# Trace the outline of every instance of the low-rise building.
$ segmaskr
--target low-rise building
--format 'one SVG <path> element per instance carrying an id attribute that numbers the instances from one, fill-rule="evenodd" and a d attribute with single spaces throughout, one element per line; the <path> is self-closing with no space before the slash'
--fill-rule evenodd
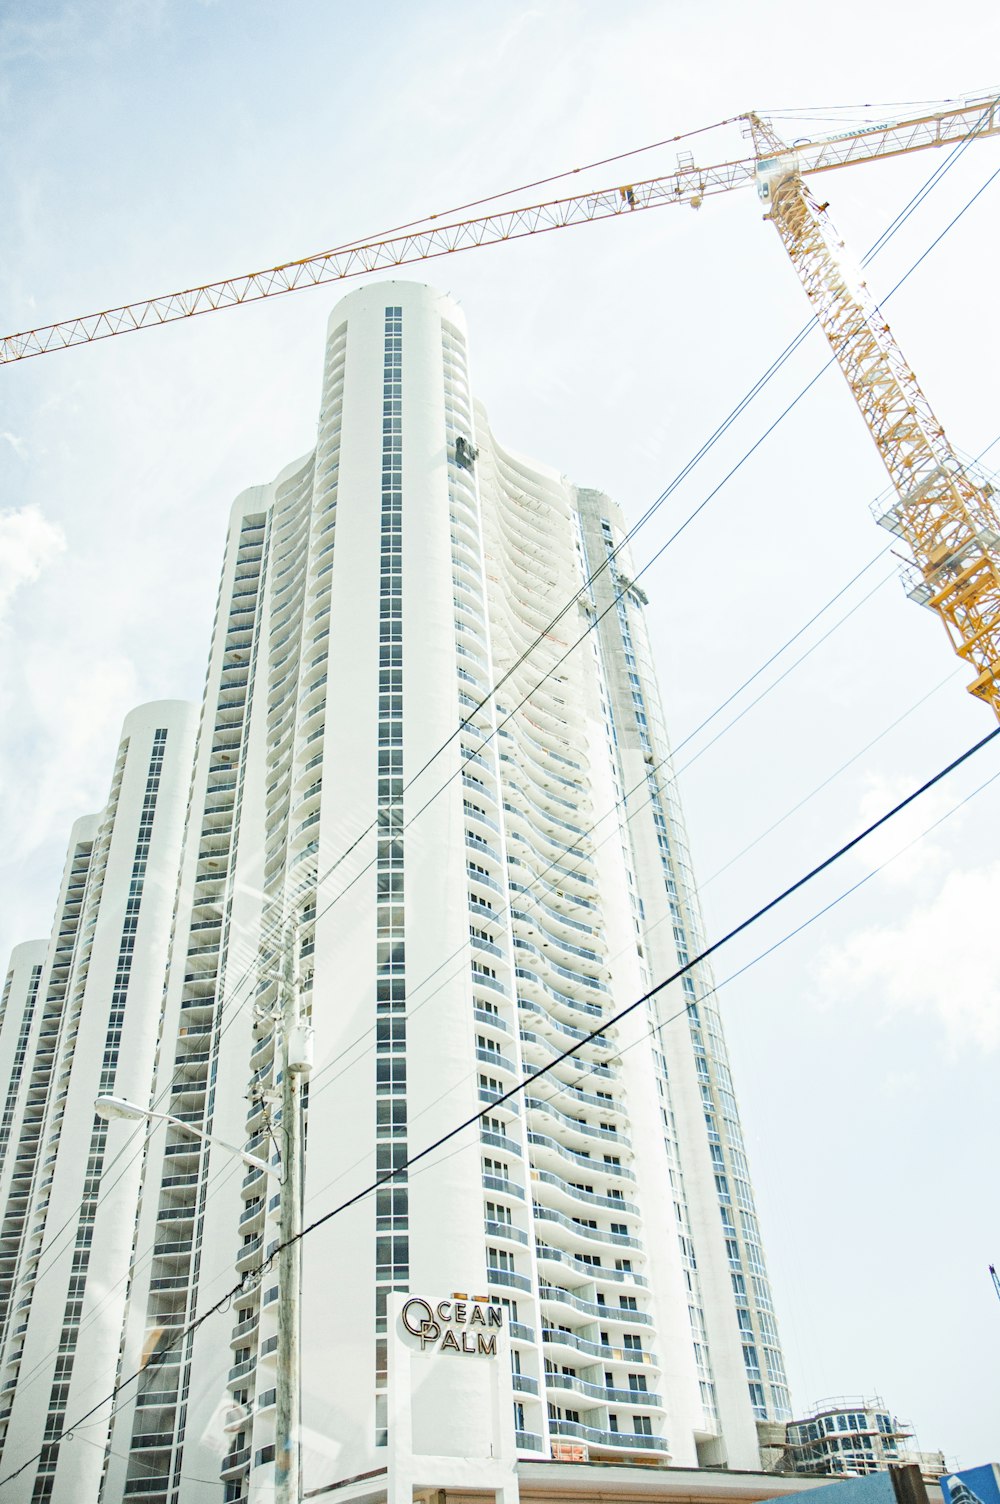
<path id="1" fill-rule="evenodd" d="M 788 1423 L 782 1470 L 796 1473 L 854 1477 L 887 1470 L 890 1465 L 917 1464 L 924 1479 L 934 1481 L 947 1470 L 943 1453 L 920 1451 L 904 1445 L 913 1435 L 912 1428 L 893 1414 L 881 1397 L 870 1398 L 835 1398 L 816 1403 L 808 1416 Z"/>

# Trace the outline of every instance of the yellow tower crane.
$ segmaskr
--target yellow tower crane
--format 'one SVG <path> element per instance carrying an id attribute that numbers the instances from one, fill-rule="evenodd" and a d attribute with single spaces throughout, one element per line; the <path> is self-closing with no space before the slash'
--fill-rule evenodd
<path id="1" fill-rule="evenodd" d="M 915 559 L 908 594 L 940 615 L 954 648 L 975 673 L 970 692 L 990 704 L 1000 719 L 1000 521 L 991 485 L 974 477 L 958 458 L 860 275 L 853 274 L 825 209 L 805 186 L 804 175 L 1000 133 L 1000 97 L 962 100 L 910 117 L 787 147 L 755 113 L 740 117 L 753 139 L 756 155 L 703 168 L 680 158 L 674 173 L 521 208 L 501 208 L 474 218 L 441 223 L 436 215 L 375 240 L 351 243 L 281 265 L 0 338 L 0 365 L 305 288 L 575 225 L 681 202 L 699 208 L 706 197 L 755 183 L 823 329 L 890 476 L 896 500 L 879 520 L 907 543 Z"/>
<path id="2" fill-rule="evenodd" d="M 906 542 L 916 563 L 908 594 L 940 615 L 956 652 L 969 663 L 976 675 L 968 690 L 990 704 L 1000 719 L 1000 521 L 991 484 L 973 477 L 958 458 L 866 284 L 847 265 L 843 246 L 826 211 L 802 180 L 796 153 L 777 138 L 769 124 L 753 114 L 748 119 L 756 151 L 759 193 L 803 286 L 889 474 L 896 499 L 878 520 Z"/>

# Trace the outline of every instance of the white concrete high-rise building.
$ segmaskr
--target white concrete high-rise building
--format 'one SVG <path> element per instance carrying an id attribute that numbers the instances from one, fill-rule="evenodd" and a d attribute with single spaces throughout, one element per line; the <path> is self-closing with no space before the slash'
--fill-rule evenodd
<path id="1" fill-rule="evenodd" d="M 482 1110 L 483 1119 L 303 1240 L 303 1459 L 307 1490 L 399 1468 L 412 1394 L 450 1354 L 400 1356 L 400 1298 L 456 1303 L 476 1294 L 505 1309 L 502 1385 L 459 1384 L 433 1451 L 540 1459 L 575 1447 L 592 1459 L 757 1469 L 759 1427 L 791 1413 L 725 1044 L 708 967 L 697 966 L 619 1024 L 603 1023 L 703 948 L 698 907 L 644 619 L 616 504 L 500 447 L 471 392 L 464 315 L 450 300 L 422 286 L 384 282 L 345 297 L 330 319 L 316 449 L 235 503 L 222 576 L 182 852 L 162 850 L 178 870 L 168 965 L 163 925 L 134 949 L 151 997 L 134 1008 L 159 1029 L 134 1047 L 135 1073 L 112 1088 L 277 1163 L 281 1146 L 275 1016 L 288 914 L 297 918 L 300 996 L 315 1032 L 315 1064 L 307 1091 L 304 1208 L 307 1225 Z M 175 1128 L 109 1123 L 100 1151 L 123 1169 L 91 1195 L 91 1119 L 82 1108 L 58 1223 L 79 1203 L 95 1236 L 113 1218 L 116 1242 L 100 1292 L 87 1281 L 74 1319 L 101 1338 L 87 1394 L 60 1390 L 60 1419 L 141 1370 L 79 1439 L 56 1441 L 26 1472 L 23 1499 L 201 1501 L 273 1498 L 278 1199 L 267 1175 Z M 61 1375 L 67 1287 L 46 1232 L 15 1223 L 23 1195 L 13 1146 L 14 1179 L 4 1168 L 0 1288 L 18 1295 L 18 1260 L 41 1258 L 52 1310 L 4 1329 L 5 1474 L 58 1431 L 42 1372 Z M 13 1070 L 0 1141 L 14 1145 L 31 1112 L 29 1055 L 52 969 L 72 945 L 97 831 L 78 831 L 50 948 L 19 947 L 8 980 L 0 1056 Z M 493 1101 L 575 1043 L 580 1050 L 508 1102 Z M 30 1342 L 34 1425 L 18 1421 Z M 125 1240 L 132 1254 L 127 1293 L 111 1298 Z M 246 1275 L 230 1307 L 187 1329 Z M 111 972 L 92 1024 L 109 1024 Z M 60 1066 L 50 1061 L 47 1091 L 58 1101 Z M 106 1075 L 89 1070 L 86 1091 L 109 1090 Z M 78 1491 L 84 1462 L 96 1478 L 93 1492 Z"/>
<path id="2" fill-rule="evenodd" d="M 99 815 L 78 820 L 72 830 L 51 940 L 16 947 L 6 981 L 0 1025 L 0 1066 L 8 1081 L 0 1134 L 0 1432 L 4 1474 L 38 1451 L 41 1455 L 8 1490 L 10 1497 L 33 1501 L 97 1498 L 104 1461 L 104 1445 L 64 1449 L 55 1437 L 115 1387 L 142 1168 L 142 1153 L 127 1153 L 94 1109 L 95 1097 L 111 1092 L 147 1101 L 155 1062 L 162 992 L 190 776 L 196 709 L 180 702 L 160 702 L 131 711 L 122 730 L 107 806 Z"/>

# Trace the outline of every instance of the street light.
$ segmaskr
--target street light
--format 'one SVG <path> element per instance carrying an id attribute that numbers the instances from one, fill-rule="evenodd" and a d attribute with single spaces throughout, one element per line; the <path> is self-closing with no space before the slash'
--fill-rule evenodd
<path id="1" fill-rule="evenodd" d="M 277 1504 L 299 1504 L 301 1493 L 298 1454 L 301 1377 L 299 1339 L 299 1315 L 301 1204 L 301 1151 L 299 1076 L 307 1074 L 311 1063 L 311 1030 L 300 1025 L 293 1005 L 285 1034 L 283 1109 L 286 1152 L 281 1174 L 265 1161 L 173 1115 L 151 1111 L 113 1094 L 96 1098 L 95 1111 L 104 1120 L 162 1121 L 206 1142 L 219 1145 L 245 1163 L 275 1178 L 281 1187 L 276 1405 L 275 1488 Z"/>
<path id="2" fill-rule="evenodd" d="M 207 1142 L 216 1144 L 232 1153 L 248 1164 L 273 1176 L 281 1183 L 284 1178 L 267 1162 L 199 1129 L 192 1124 L 172 1115 L 148 1110 L 123 1098 L 111 1095 L 97 1097 L 94 1105 L 97 1115 L 105 1120 L 162 1121 L 189 1133 L 193 1136 Z"/>

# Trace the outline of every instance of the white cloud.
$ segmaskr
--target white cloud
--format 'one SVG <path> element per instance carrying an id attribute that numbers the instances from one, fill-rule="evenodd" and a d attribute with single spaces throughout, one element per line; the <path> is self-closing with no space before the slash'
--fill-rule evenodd
<path id="1" fill-rule="evenodd" d="M 61 527 L 48 521 L 35 504 L 16 509 L 10 509 L 0 513 L 0 619 L 1 621 L 19 587 L 38 579 L 42 572 L 66 547 L 66 537 Z"/>
<path id="2" fill-rule="evenodd" d="M 821 983 L 828 995 L 871 994 L 890 1013 L 912 1012 L 941 1022 L 954 1049 L 974 1047 L 992 1051 L 1000 1046 L 1000 978 L 991 941 L 1000 904 L 1000 866 L 998 862 L 985 867 L 948 873 L 934 897 L 914 907 L 899 924 L 867 928 L 849 938 L 837 951 L 827 950 L 820 958 Z"/>
<path id="3" fill-rule="evenodd" d="M 34 729 L 29 797 L 19 797 L 14 771 L 25 750 L 15 737 L 9 746 L 0 744 L 0 817 L 7 839 L 5 859 L 15 866 L 48 840 L 64 841 L 74 818 L 99 808 L 105 801 L 115 749 L 115 737 L 124 715 L 136 699 L 138 688 L 135 664 L 121 653 L 74 664 L 70 674 L 62 644 L 36 642 L 29 647 L 16 677 L 6 684 L 0 682 L 0 710 L 8 726 L 16 723 L 14 712 Z"/>
<path id="4" fill-rule="evenodd" d="M 26 455 L 26 446 L 24 441 L 20 436 L 16 435 L 9 431 L 3 431 L 0 436 L 4 440 L 9 443 L 17 455 L 22 458 Z"/>
<path id="5" fill-rule="evenodd" d="M 932 827 L 955 807 L 954 793 L 944 784 L 926 793 L 865 840 L 855 851 L 855 860 L 866 871 L 877 866 L 884 866 L 883 879 L 896 887 L 909 886 L 924 878 L 942 877 L 949 865 L 947 850 L 933 838 Z M 862 828 L 885 813 L 919 784 L 918 775 L 869 775 L 858 808 L 858 828 Z M 956 830 L 963 816 L 959 811 L 948 824 L 949 833 Z"/>

